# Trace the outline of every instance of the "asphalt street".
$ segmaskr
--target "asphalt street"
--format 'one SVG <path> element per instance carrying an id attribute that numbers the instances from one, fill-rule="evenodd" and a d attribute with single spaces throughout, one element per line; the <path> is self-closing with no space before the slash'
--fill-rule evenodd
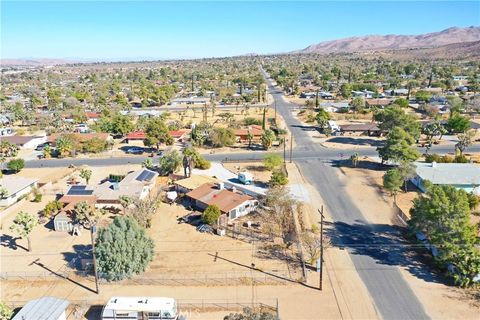
<path id="1" fill-rule="evenodd" d="M 401 246 L 404 242 L 400 230 L 390 225 L 374 225 L 367 221 L 362 213 L 348 196 L 344 186 L 338 178 L 333 159 L 339 159 L 338 150 L 334 151 L 324 148 L 313 143 L 299 122 L 292 116 L 291 109 L 296 107 L 283 99 L 283 94 L 272 85 L 271 81 L 267 79 L 270 91 L 276 102 L 277 110 L 283 117 L 291 130 L 297 145 L 297 149 L 294 153 L 300 157 L 295 160 L 303 174 L 310 183 L 317 188 L 334 220 L 333 227 L 328 229 L 334 245 L 340 246 L 349 251 L 352 260 L 357 271 L 369 292 L 379 313 L 383 319 L 425 319 L 429 318 L 420 302 L 399 271 L 399 267 L 409 267 L 409 264 L 418 264 L 418 261 L 410 261 L 406 256 Z M 358 153 L 362 155 L 377 155 L 374 148 L 370 148 Z M 303 157 L 299 155 L 316 155 L 316 157 Z M 345 155 L 353 152 L 344 151 Z"/>

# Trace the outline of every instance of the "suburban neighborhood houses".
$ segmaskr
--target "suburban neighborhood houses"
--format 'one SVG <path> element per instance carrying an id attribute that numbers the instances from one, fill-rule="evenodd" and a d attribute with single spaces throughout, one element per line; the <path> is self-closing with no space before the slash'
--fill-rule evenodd
<path id="1" fill-rule="evenodd" d="M 250 2 L 54 2 L 8 2 L 2 3 L 2 53 L 0 67 L 0 320 L 147 319 L 191 320 L 446 319 L 479 319 L 480 309 L 480 33 L 478 2 Z"/>

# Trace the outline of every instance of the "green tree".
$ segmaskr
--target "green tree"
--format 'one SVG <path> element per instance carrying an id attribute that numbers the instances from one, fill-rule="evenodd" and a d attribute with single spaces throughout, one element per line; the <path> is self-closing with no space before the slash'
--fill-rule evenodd
<path id="1" fill-rule="evenodd" d="M 398 165 L 397 169 L 404 183 L 404 191 L 407 192 L 407 185 L 409 180 L 415 177 L 416 173 L 416 169 L 414 164 L 410 162 L 402 162 Z"/>
<path id="2" fill-rule="evenodd" d="M 147 168 L 148 169 L 153 167 L 153 162 L 151 158 L 148 158 L 144 160 L 141 165 L 142 165 L 143 168 Z"/>
<path id="3" fill-rule="evenodd" d="M 164 122 L 161 118 L 156 117 L 151 119 L 147 124 L 145 132 L 146 136 L 145 144 L 148 146 L 156 146 L 157 150 L 159 149 L 161 143 L 162 144 L 172 145 L 175 141 L 170 134 L 168 128 Z"/>
<path id="4" fill-rule="evenodd" d="M 267 151 L 272 145 L 275 139 L 275 135 L 273 131 L 268 129 L 262 133 L 261 139 L 262 145 Z"/>
<path id="5" fill-rule="evenodd" d="M 351 96 L 352 92 L 352 86 L 353 85 L 344 83 L 344 84 L 341 85 L 340 90 L 340 94 L 345 98 L 349 98 Z"/>
<path id="6" fill-rule="evenodd" d="M 213 147 L 217 147 L 232 146 L 235 142 L 236 138 L 234 133 L 232 129 L 228 128 L 214 128 L 212 133 L 210 137 L 210 142 Z"/>
<path id="7" fill-rule="evenodd" d="M 425 91 L 418 91 L 415 96 L 415 97 L 418 102 L 422 102 L 425 103 L 429 101 L 431 97 L 431 94 Z"/>
<path id="8" fill-rule="evenodd" d="M 396 105 L 400 106 L 402 108 L 407 108 L 409 105 L 409 103 L 407 99 L 403 98 L 400 98 L 396 99 L 393 103 Z"/>
<path id="9" fill-rule="evenodd" d="M 133 204 L 134 202 L 132 198 L 128 196 L 124 195 L 121 195 L 119 198 L 119 200 L 124 212 L 123 213 L 125 214 L 127 208 Z"/>
<path id="10" fill-rule="evenodd" d="M 407 132 L 416 140 L 420 139 L 421 128 L 420 124 L 414 116 L 406 114 L 402 108 L 397 105 L 393 105 L 385 108 L 374 113 L 374 120 L 379 122 L 380 129 L 387 131 L 392 131 L 395 127 L 399 127 Z"/>
<path id="11" fill-rule="evenodd" d="M 8 169 L 17 173 L 23 169 L 25 165 L 25 161 L 23 159 L 19 158 L 15 159 L 10 160 L 7 164 L 7 167 Z"/>
<path id="12" fill-rule="evenodd" d="M 456 151 L 457 149 L 460 154 L 460 156 L 463 156 L 463 153 L 466 148 L 473 144 L 474 136 L 475 138 L 475 133 L 472 129 L 468 131 L 457 135 L 458 141 L 455 145 Z"/>
<path id="13" fill-rule="evenodd" d="M 92 170 L 86 168 L 82 168 L 80 172 L 80 177 L 86 180 L 86 184 L 88 184 L 91 178 L 92 174 Z"/>
<path id="14" fill-rule="evenodd" d="M 56 148 L 60 156 L 63 157 L 68 155 L 73 151 L 74 147 L 74 141 L 68 136 L 61 136 L 55 141 Z"/>
<path id="15" fill-rule="evenodd" d="M 411 218 L 408 223 L 411 228 L 416 231 L 422 231 L 428 236 L 430 243 L 438 249 L 439 255 L 435 258 L 437 262 L 443 266 L 451 262 L 460 271 L 454 278 L 458 285 L 466 285 L 470 284 L 472 279 L 480 271 L 479 266 L 480 252 L 476 246 L 478 242 L 476 226 L 470 222 L 470 211 L 468 195 L 464 190 L 458 190 L 452 186 L 443 186 L 429 184 L 426 193 L 421 195 L 414 199 L 412 209 L 410 210 Z"/>
<path id="16" fill-rule="evenodd" d="M 428 153 L 428 151 L 433 143 L 435 136 L 439 136 L 440 141 L 442 137 L 447 131 L 443 125 L 438 121 L 434 121 L 427 124 L 423 127 L 422 131 L 425 136 L 426 136 L 427 140 L 426 153 Z"/>
<path id="17" fill-rule="evenodd" d="M 15 233 L 22 238 L 26 238 L 28 243 L 28 251 L 31 251 L 31 246 L 30 235 L 33 230 L 38 224 L 38 216 L 22 211 L 18 213 L 13 221 L 13 223 L 10 227 L 10 230 Z"/>
<path id="18" fill-rule="evenodd" d="M 362 112 L 365 108 L 365 102 L 364 98 L 360 97 L 355 97 L 354 99 L 353 97 L 351 104 L 353 108 L 354 112 Z"/>
<path id="19" fill-rule="evenodd" d="M 89 228 L 92 224 L 96 222 L 97 218 L 96 212 L 92 206 L 85 201 L 84 201 L 77 203 L 74 208 L 76 222 L 80 223 L 85 227 Z"/>
<path id="20" fill-rule="evenodd" d="M 403 183 L 403 179 L 398 169 L 391 169 L 386 172 L 383 177 L 383 184 L 384 188 L 390 192 L 394 199 L 394 203 L 396 203 L 396 196 L 398 192 L 400 190 Z"/>
<path id="21" fill-rule="evenodd" d="M 415 140 L 406 132 L 402 128 L 396 127 L 387 135 L 387 138 L 383 145 L 383 146 L 376 148 L 382 160 L 382 162 L 386 161 L 391 160 L 395 162 L 412 162 L 419 158 L 420 156 L 419 152 L 411 146 L 415 143 Z"/>
<path id="22" fill-rule="evenodd" d="M 133 131 L 135 127 L 131 120 L 128 116 L 119 113 L 114 115 L 111 121 L 111 127 L 110 131 L 106 131 L 115 135 L 119 135 L 124 136 L 129 133 Z"/>
<path id="23" fill-rule="evenodd" d="M 282 157 L 280 155 L 272 153 L 265 155 L 263 159 L 263 164 L 267 169 L 271 171 L 281 166 L 283 161 Z"/>
<path id="24" fill-rule="evenodd" d="M 315 121 L 316 120 L 318 125 L 322 130 L 326 128 L 328 125 L 328 121 L 330 120 L 330 116 L 328 112 L 327 111 L 323 109 L 319 109 L 315 117 Z"/>
<path id="25" fill-rule="evenodd" d="M 160 175 L 165 176 L 166 176 L 177 171 L 180 166 L 182 163 L 182 158 L 180 154 L 175 150 L 173 150 L 173 151 L 167 154 L 166 154 L 159 159 L 159 171 Z"/>
<path id="26" fill-rule="evenodd" d="M 457 114 L 448 119 L 447 126 L 450 132 L 455 133 L 463 133 L 467 131 L 470 127 L 470 120 L 466 117 Z"/>
<path id="27" fill-rule="evenodd" d="M 271 179 L 269 180 L 269 184 L 271 187 L 282 186 L 288 184 L 288 179 L 286 173 L 281 169 L 277 169 L 272 172 Z"/>
<path id="28" fill-rule="evenodd" d="M 221 215 L 221 212 L 218 206 L 214 205 L 209 205 L 204 211 L 202 215 L 202 222 L 206 224 L 211 225 L 216 224 L 218 220 Z"/>
<path id="29" fill-rule="evenodd" d="M 99 276 L 109 281 L 116 281 L 128 278 L 134 275 L 145 271 L 148 264 L 153 260 L 154 254 L 154 242 L 147 234 L 144 228 L 140 227 L 136 221 L 131 217 L 115 217 L 112 223 L 106 228 L 99 229 L 94 253 L 97 259 Z"/>

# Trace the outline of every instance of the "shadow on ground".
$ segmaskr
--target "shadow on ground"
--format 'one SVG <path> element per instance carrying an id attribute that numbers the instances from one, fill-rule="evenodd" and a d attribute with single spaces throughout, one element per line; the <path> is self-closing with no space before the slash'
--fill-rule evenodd
<path id="1" fill-rule="evenodd" d="M 415 243 L 408 241 L 406 235 L 407 229 L 403 227 L 395 226 L 384 224 L 371 224 L 367 225 L 360 221 L 356 221 L 355 224 L 349 224 L 342 222 L 325 223 L 326 229 L 326 233 L 331 240 L 333 246 L 348 250 L 350 254 L 367 256 L 373 258 L 380 269 L 382 266 L 396 266 L 404 268 L 416 277 L 425 281 L 430 282 L 451 284 L 448 279 L 432 268 L 432 260 L 427 251 Z"/>
<path id="2" fill-rule="evenodd" d="M 377 147 L 383 145 L 383 141 L 374 139 L 364 138 L 346 137 L 343 136 L 339 137 L 334 137 L 329 139 L 328 142 L 343 144 L 357 145 L 364 146 L 368 146 Z"/>

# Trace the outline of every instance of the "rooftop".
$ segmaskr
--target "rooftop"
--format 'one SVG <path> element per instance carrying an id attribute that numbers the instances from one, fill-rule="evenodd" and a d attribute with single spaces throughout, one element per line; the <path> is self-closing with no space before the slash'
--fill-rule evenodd
<path id="1" fill-rule="evenodd" d="M 15 175 L 4 175 L 0 180 L 0 186 L 6 189 L 8 193 L 8 195 L 13 195 L 35 183 L 39 181 L 36 179 L 27 178 Z"/>
<path id="2" fill-rule="evenodd" d="M 219 207 L 222 212 L 226 213 L 248 200 L 254 200 L 251 196 L 234 192 L 224 189 L 219 188 L 216 184 L 212 183 L 207 183 L 191 191 L 186 195 L 191 198 L 200 201 L 208 205 L 215 205 Z"/>
<path id="3" fill-rule="evenodd" d="M 52 297 L 44 297 L 29 301 L 15 316 L 12 320 L 36 319 L 39 320 L 56 320 L 60 319 L 63 312 L 65 311 L 69 304 L 69 301 Z"/>
<path id="4" fill-rule="evenodd" d="M 433 184 L 446 185 L 480 185 L 480 167 L 474 164 L 456 163 L 425 163 L 415 162 L 417 175 L 424 180 L 430 180 Z"/>

